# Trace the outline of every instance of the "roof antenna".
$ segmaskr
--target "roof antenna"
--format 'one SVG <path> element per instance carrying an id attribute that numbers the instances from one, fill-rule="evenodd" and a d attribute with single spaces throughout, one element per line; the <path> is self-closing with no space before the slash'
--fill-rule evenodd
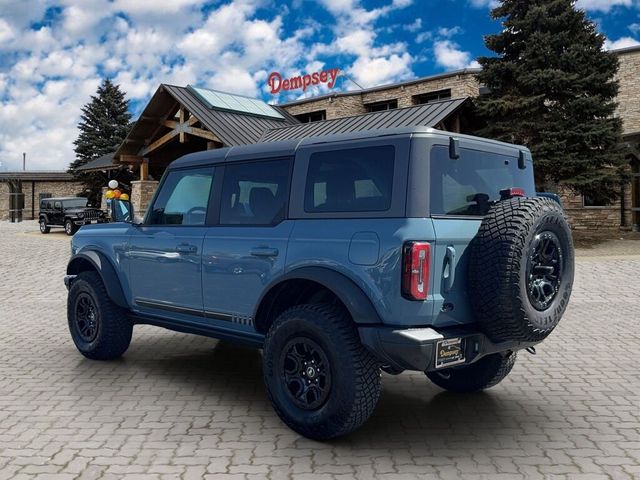
<path id="1" fill-rule="evenodd" d="M 358 83 L 350 77 L 344 73 L 342 69 L 340 69 L 338 76 L 343 76 L 356 85 L 360 90 L 364 90 L 364 87 L 363 87 Z"/>

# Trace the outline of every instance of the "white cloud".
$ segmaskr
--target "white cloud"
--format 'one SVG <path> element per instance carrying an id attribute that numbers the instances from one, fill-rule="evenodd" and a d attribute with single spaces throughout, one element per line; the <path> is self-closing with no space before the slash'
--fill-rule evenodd
<path id="1" fill-rule="evenodd" d="M 472 57 L 471 53 L 460 49 L 459 45 L 449 40 L 439 40 L 435 42 L 433 47 L 436 63 L 440 66 L 450 69 L 477 68 L 479 65 Z"/>
<path id="2" fill-rule="evenodd" d="M 472 6 L 476 8 L 494 8 L 498 6 L 499 4 L 498 0 L 470 0 L 471 7 Z"/>
<path id="3" fill-rule="evenodd" d="M 81 107 L 89 101 L 104 75 L 110 76 L 140 108 L 161 83 L 196 84 L 249 95 L 264 94 L 266 78 L 275 68 L 287 76 L 332 67 L 342 67 L 348 76 L 366 87 L 412 77 L 413 59 L 405 43 L 382 41 L 378 21 L 411 4 L 412 0 L 383 0 L 377 8 L 365 8 L 359 0 L 321 0 L 334 19 L 331 25 L 320 24 L 316 19 L 295 18 L 298 29 L 292 32 L 284 28 L 285 20 L 291 20 L 288 8 L 269 8 L 275 4 L 262 0 L 226 0 L 222 2 L 194 0 L 0 0 L 0 124 L 0 161 L 10 168 L 19 168 L 22 152 L 27 152 L 29 168 L 65 169 L 74 157 L 73 148 Z M 305 93 L 327 93 L 326 84 Z M 423 22 L 415 21 L 410 28 L 419 33 Z M 354 88 L 346 81 L 340 81 L 340 88 Z M 271 97 L 280 102 L 292 97 Z M 204 3 L 214 6 L 203 13 Z M 333 63 L 339 55 L 340 65 Z"/>
<path id="4" fill-rule="evenodd" d="M 464 32 L 460 26 L 455 26 L 450 28 L 444 27 L 440 27 L 438 30 L 438 35 L 442 37 L 449 38 L 460 34 Z"/>
<path id="5" fill-rule="evenodd" d="M 633 4 L 633 0 L 578 0 L 576 6 L 578 8 L 589 11 L 598 11 L 602 12 L 607 13 L 613 8 L 618 6 L 631 7 Z"/>
<path id="6" fill-rule="evenodd" d="M 636 46 L 640 45 L 640 41 L 630 37 L 623 37 L 617 40 L 613 41 L 606 39 L 604 46 L 605 50 L 615 50 L 627 48 Z"/>
<path id="7" fill-rule="evenodd" d="M 635 23 L 630 25 L 629 24 L 628 29 L 634 34 L 639 34 L 640 32 L 640 23 Z"/>

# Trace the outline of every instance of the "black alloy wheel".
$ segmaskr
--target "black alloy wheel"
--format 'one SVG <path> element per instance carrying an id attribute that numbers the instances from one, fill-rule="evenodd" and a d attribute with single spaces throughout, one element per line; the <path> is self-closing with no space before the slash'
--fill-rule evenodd
<path id="1" fill-rule="evenodd" d="M 285 347 L 280 364 L 281 375 L 286 387 L 286 391 L 293 402 L 299 407 L 306 410 L 314 410 L 320 407 L 326 402 L 331 390 L 331 372 L 326 354 L 316 342 L 306 337 L 298 337 L 289 341 Z"/>
<path id="2" fill-rule="evenodd" d="M 558 293 L 562 278 L 563 268 L 563 251 L 557 235 L 549 231 L 544 231 L 536 236 L 530 247 L 526 272 L 528 297 L 533 307 L 540 312 L 547 309 Z"/>
<path id="3" fill-rule="evenodd" d="M 76 298 L 75 311 L 75 315 L 74 315 L 77 331 L 83 341 L 89 343 L 94 341 L 97 335 L 99 326 L 99 315 L 97 307 L 92 297 L 86 293 L 81 293 Z"/>

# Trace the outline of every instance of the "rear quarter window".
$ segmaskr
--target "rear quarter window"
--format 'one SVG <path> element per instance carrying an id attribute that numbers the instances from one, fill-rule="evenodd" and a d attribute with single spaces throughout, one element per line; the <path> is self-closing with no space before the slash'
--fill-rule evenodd
<path id="1" fill-rule="evenodd" d="M 531 163 L 527 162 L 526 168 L 522 170 L 518 168 L 518 157 L 464 148 L 460 149 L 460 158 L 454 160 L 449 157 L 449 147 L 437 145 L 431 149 L 430 175 L 431 215 L 485 216 L 494 202 L 500 199 L 500 191 L 508 188 L 517 187 L 524 189 L 527 196 L 535 196 L 535 188 Z"/>
<path id="2" fill-rule="evenodd" d="M 305 189 L 304 210 L 309 213 L 334 212 L 380 212 L 389 210 L 391 206 L 393 183 L 395 152 L 395 147 L 390 145 L 372 147 L 356 148 L 315 153 L 310 156 Z"/>

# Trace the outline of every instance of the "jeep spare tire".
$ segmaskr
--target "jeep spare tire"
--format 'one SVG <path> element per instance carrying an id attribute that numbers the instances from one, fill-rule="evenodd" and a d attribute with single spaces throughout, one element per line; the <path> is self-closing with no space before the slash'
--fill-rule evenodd
<path id="1" fill-rule="evenodd" d="M 477 235 L 470 245 L 469 272 L 469 290 L 471 304 L 481 329 L 494 341 L 508 341 L 537 342 L 547 337 L 559 322 L 569 302 L 574 276 L 574 252 L 571 231 L 562 207 L 555 201 L 545 198 L 524 198 L 518 197 L 496 203 L 484 218 Z"/>

